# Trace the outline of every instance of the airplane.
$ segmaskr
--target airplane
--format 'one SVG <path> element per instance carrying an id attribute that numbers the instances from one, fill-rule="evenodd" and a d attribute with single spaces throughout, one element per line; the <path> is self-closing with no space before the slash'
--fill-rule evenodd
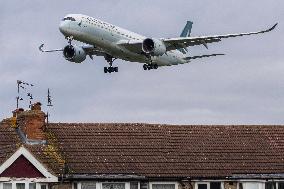
<path id="1" fill-rule="evenodd" d="M 143 70 L 149 70 L 156 69 L 159 67 L 176 65 L 188 63 L 192 60 L 206 57 L 219 56 L 225 54 L 214 54 L 195 56 L 187 56 L 188 49 L 187 48 L 192 46 L 201 45 L 208 49 L 208 44 L 211 43 L 219 42 L 223 39 L 235 37 L 260 34 L 269 32 L 275 29 L 278 24 L 278 22 L 269 29 L 256 32 L 221 35 L 217 35 L 194 37 L 190 37 L 193 23 L 188 20 L 180 36 L 176 38 L 151 38 L 143 36 L 111 24 L 92 17 L 80 14 L 68 14 L 61 20 L 59 28 L 60 31 L 68 41 L 68 45 L 61 49 L 47 50 L 43 50 L 44 44 L 40 45 L 39 50 L 42 52 L 55 52 L 62 51 L 65 59 L 74 63 L 82 63 L 88 55 L 92 60 L 94 56 L 103 56 L 110 66 L 104 68 L 104 73 L 118 72 L 118 67 L 113 67 L 114 60 L 118 59 L 133 62 L 143 63 Z M 86 44 L 79 46 L 71 43 L 75 40 Z"/>

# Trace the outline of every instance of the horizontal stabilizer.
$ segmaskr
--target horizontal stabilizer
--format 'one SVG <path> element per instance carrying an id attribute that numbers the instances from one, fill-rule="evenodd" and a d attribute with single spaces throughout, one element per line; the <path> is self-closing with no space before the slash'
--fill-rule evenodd
<path id="1" fill-rule="evenodd" d="M 183 58 L 188 61 L 195 59 L 203 58 L 208 57 L 217 56 L 226 55 L 224 54 L 212 54 L 210 55 L 203 55 L 190 57 Z"/>

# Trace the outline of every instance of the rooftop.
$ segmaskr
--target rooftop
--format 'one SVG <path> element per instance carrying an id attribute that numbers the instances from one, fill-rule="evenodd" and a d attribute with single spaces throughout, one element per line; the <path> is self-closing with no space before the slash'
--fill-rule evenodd
<path id="1" fill-rule="evenodd" d="M 71 177 L 89 176 L 91 178 L 99 178 L 103 175 L 114 176 L 112 175 L 120 176 L 119 178 L 196 178 L 226 178 L 228 177 L 237 178 L 241 175 L 278 175 L 284 172 L 284 126 L 279 126 L 275 125 L 267 126 L 252 125 L 224 126 L 201 125 L 197 126 L 191 125 L 168 125 L 146 124 L 106 124 L 92 123 L 88 124 L 70 123 L 52 123 L 47 126 L 45 133 L 47 144 L 31 145 L 23 144 L 17 134 L 15 129 L 0 127 L 0 164 L 21 145 L 23 145 L 34 154 L 36 158 L 49 168 L 53 172 L 59 175 L 64 174 Z"/>

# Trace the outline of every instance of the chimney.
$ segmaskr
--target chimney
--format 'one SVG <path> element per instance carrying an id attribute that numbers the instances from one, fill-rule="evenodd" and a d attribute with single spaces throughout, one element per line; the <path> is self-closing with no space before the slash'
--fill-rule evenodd
<path id="1" fill-rule="evenodd" d="M 44 131 L 45 131 L 45 120 L 46 116 L 44 112 L 42 111 L 41 110 L 41 103 L 37 102 L 31 106 L 31 110 L 21 112 L 17 114 L 16 112 L 17 118 L 17 125 L 23 133 L 27 139 L 32 140 L 44 140 L 46 139 Z"/>
<path id="2" fill-rule="evenodd" d="M 12 112 L 13 116 L 10 118 L 3 119 L 0 123 L 0 125 L 7 128 L 11 127 L 13 128 L 17 128 L 16 119 L 17 121 L 17 115 L 18 115 L 23 112 L 24 112 L 24 109 L 20 108 L 18 109 L 17 109 Z"/>

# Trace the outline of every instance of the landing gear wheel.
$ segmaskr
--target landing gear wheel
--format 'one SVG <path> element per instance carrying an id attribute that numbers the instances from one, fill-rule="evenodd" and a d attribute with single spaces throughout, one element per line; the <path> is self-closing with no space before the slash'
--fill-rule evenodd
<path id="1" fill-rule="evenodd" d="M 118 72 L 118 67 L 104 67 L 104 73 L 109 73 Z"/>
<path id="2" fill-rule="evenodd" d="M 144 64 L 143 67 L 144 70 L 147 70 L 158 69 L 158 65 L 156 64 Z"/>
<path id="3" fill-rule="evenodd" d="M 153 67 L 154 69 L 158 69 L 158 65 L 156 64 L 154 64 Z"/>
<path id="4" fill-rule="evenodd" d="M 144 64 L 143 67 L 144 70 L 147 70 L 148 68 L 146 64 Z"/>
<path id="5" fill-rule="evenodd" d="M 104 73 L 108 73 L 108 67 L 104 67 Z"/>
<path id="6" fill-rule="evenodd" d="M 114 67 L 114 72 L 118 72 L 118 67 Z"/>

